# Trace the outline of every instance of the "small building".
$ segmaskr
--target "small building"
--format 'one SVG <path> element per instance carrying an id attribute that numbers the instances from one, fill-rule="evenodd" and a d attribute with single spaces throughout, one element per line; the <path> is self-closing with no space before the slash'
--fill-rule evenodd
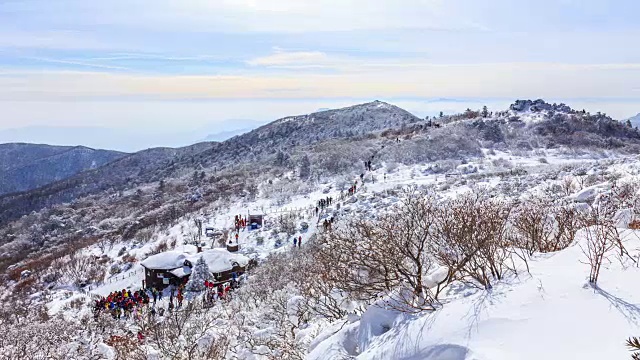
<path id="1" fill-rule="evenodd" d="M 153 255 L 141 262 L 141 264 L 145 270 L 145 283 L 147 287 L 154 287 L 158 289 L 163 289 L 170 285 L 177 286 L 187 282 L 193 266 L 199 257 L 203 257 L 215 279 L 215 283 L 230 281 L 233 277 L 234 272 L 238 275 L 243 274 L 251 261 L 244 255 L 231 253 L 224 249 L 210 249 L 202 252 L 193 254 L 179 251 L 169 251 Z"/>
<path id="2" fill-rule="evenodd" d="M 252 230 L 254 228 L 253 224 L 256 224 L 258 228 L 259 227 L 263 227 L 264 223 L 264 214 L 260 213 L 256 213 L 252 214 L 248 214 L 248 224 Z"/>
<path id="3" fill-rule="evenodd" d="M 154 287 L 158 289 L 162 289 L 170 285 L 178 285 L 182 283 L 185 276 L 190 270 L 193 265 L 188 259 L 189 254 L 177 251 L 169 251 L 153 255 L 141 262 L 142 267 L 145 269 L 145 285 L 148 287 Z"/>

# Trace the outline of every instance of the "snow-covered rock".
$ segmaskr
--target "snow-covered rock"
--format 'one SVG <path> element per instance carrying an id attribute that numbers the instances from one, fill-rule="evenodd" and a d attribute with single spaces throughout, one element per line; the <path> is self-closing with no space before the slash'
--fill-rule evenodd
<path id="1" fill-rule="evenodd" d="M 633 209 L 622 209 L 617 211 L 613 218 L 614 223 L 616 227 L 621 228 L 629 228 L 629 224 L 634 221 L 635 215 Z"/>

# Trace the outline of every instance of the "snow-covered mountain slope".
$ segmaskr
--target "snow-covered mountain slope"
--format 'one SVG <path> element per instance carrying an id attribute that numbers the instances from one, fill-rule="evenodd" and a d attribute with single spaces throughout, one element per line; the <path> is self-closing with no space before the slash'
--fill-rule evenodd
<path id="1" fill-rule="evenodd" d="M 246 282 L 229 304 L 219 304 L 204 314 L 218 319 L 210 334 L 241 333 L 231 340 L 235 350 L 219 358 L 262 359 L 277 355 L 286 346 L 301 357 L 309 359 L 403 359 L 462 360 L 566 358 L 594 359 L 623 358 L 629 354 L 623 341 L 640 330 L 640 293 L 633 284 L 640 274 L 635 260 L 640 254 L 640 232 L 622 228 L 618 229 L 631 258 L 617 259 L 617 249 L 610 252 L 596 289 L 588 284 L 589 267 L 584 253 L 585 239 L 580 233 L 569 247 L 557 252 L 533 255 L 527 265 L 515 258 L 514 265 L 517 271 L 494 283 L 490 291 L 462 283 L 452 285 L 440 299 L 441 304 L 435 312 L 405 313 L 387 307 L 383 301 L 355 304 L 342 300 L 343 318 L 329 319 L 312 312 L 299 319 L 293 315 L 302 296 L 293 284 L 296 280 L 295 271 L 306 271 L 300 261 L 312 255 L 306 251 L 323 232 L 322 222 L 334 215 L 338 220 L 337 226 L 346 225 L 359 215 L 374 219 L 402 201 L 402 188 L 420 185 L 436 191 L 444 199 L 471 193 L 483 193 L 493 197 L 524 200 L 535 194 L 553 194 L 560 200 L 584 205 L 612 192 L 614 181 L 619 187 L 632 182 L 640 173 L 640 163 L 632 156 L 613 156 L 607 159 L 595 159 L 593 155 L 578 158 L 553 151 L 545 153 L 545 160 L 498 151 L 492 154 L 485 150 L 486 158 L 465 164 L 449 176 L 433 172 L 429 164 L 401 165 L 390 168 L 381 163 L 368 173 L 355 196 L 340 199 L 345 190 L 342 179 L 335 178 L 281 202 L 275 201 L 278 192 L 287 193 L 296 183 L 291 174 L 261 186 L 257 198 L 228 203 L 215 202 L 200 210 L 198 216 L 208 226 L 223 230 L 232 227 L 234 214 L 266 213 L 266 226 L 260 230 L 240 232 L 241 254 L 260 260 L 259 272 L 274 272 L 268 283 L 262 283 L 264 274 L 250 273 Z M 189 215 L 167 229 L 155 232 L 149 240 L 138 239 L 93 245 L 80 254 L 105 260 L 99 268 L 109 271 L 99 281 L 81 280 L 88 285 L 81 290 L 67 274 L 55 282 L 44 301 L 51 316 L 61 315 L 69 319 L 91 317 L 92 299 L 123 289 L 139 289 L 143 275 L 140 262 L 160 247 L 180 251 L 195 252 L 194 245 L 183 245 L 193 238 L 193 219 Z M 270 300 L 254 308 L 248 299 L 265 290 L 270 294 L 284 297 L 289 314 L 280 319 Z M 115 348 L 104 344 L 105 338 L 97 338 L 79 348 L 114 359 Z M 141 326 L 132 321 L 121 320 L 113 325 L 124 329 L 111 328 L 107 333 L 126 337 L 126 330 L 136 333 Z M 332 196 L 337 202 L 317 217 L 315 211 L 318 200 Z M 292 272 L 269 256 L 283 256 L 296 270 Z M 149 343 L 149 358 L 165 358 Z M 303 237 L 303 249 L 295 249 L 291 238 Z M 155 306 L 167 308 L 169 299 L 165 298 Z M 251 323 L 239 326 L 240 318 L 254 319 Z M 284 335 L 277 332 L 278 326 L 287 326 Z M 43 275 L 55 278 L 53 268 Z M 207 239 L 206 247 L 220 245 Z M 265 338 L 272 348 L 260 345 Z M 86 304 L 78 308 L 71 305 L 78 302 Z M 310 225 L 307 231 L 302 230 L 302 223 Z M 197 301 L 196 297 L 189 296 L 187 301 Z M 512 164 L 505 169 L 505 160 Z"/>
<path id="2" fill-rule="evenodd" d="M 415 316 L 387 308 L 383 305 L 370 307 L 360 318 L 339 330 L 335 327 L 326 330 L 307 358 L 316 360 L 349 358 L 360 359 L 492 360 L 522 359 L 527 360 L 574 358 L 588 360 L 628 358 L 629 352 L 623 345 L 625 339 L 638 333 L 640 326 L 640 292 L 634 284 L 640 276 L 640 269 L 630 260 L 623 265 L 613 262 L 603 270 L 598 288 L 594 289 L 585 281 L 586 261 L 582 248 L 587 247 L 583 238 L 570 247 L 557 253 L 536 256 L 529 265 L 530 274 L 521 266 L 522 275 L 508 279 L 488 291 L 480 291 L 463 287 L 456 289 L 439 310 L 433 313 Z M 636 250 L 640 245 L 638 233 L 621 229 L 626 247 Z M 608 256 L 615 257 L 614 250 Z"/>

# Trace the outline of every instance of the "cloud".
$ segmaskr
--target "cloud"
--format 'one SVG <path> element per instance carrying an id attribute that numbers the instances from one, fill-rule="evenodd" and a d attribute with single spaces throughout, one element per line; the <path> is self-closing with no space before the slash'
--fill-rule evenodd
<path id="1" fill-rule="evenodd" d="M 566 98 L 609 98 L 638 96 L 634 90 L 640 82 L 640 64 L 603 64 L 507 63 L 450 65 L 412 64 L 388 66 L 377 64 L 363 68 L 355 67 L 349 71 L 328 74 L 318 73 L 308 69 L 299 70 L 293 74 L 215 75 L 172 76 L 166 75 L 142 75 L 119 73 L 54 71 L 38 72 L 5 72 L 0 78 L 0 100 L 15 100 L 80 101 L 104 98 L 177 100 L 196 99 L 288 99 L 352 97 L 362 98 L 395 97 L 430 97 L 496 98 L 543 97 Z"/>
<path id="2" fill-rule="evenodd" d="M 130 70 L 129 68 L 118 66 L 95 63 L 77 60 L 66 60 L 49 58 L 33 57 L 28 57 L 26 59 L 39 61 L 49 63 L 69 65 L 74 65 L 80 67 L 98 68 L 102 69 L 119 70 Z"/>
<path id="3" fill-rule="evenodd" d="M 246 61 L 247 65 L 256 66 L 271 67 L 297 69 L 304 68 L 320 68 L 336 66 L 339 63 L 337 59 L 329 58 L 326 53 L 318 51 L 299 51 L 289 52 L 276 47 L 274 53 L 266 56 L 259 57 Z"/>

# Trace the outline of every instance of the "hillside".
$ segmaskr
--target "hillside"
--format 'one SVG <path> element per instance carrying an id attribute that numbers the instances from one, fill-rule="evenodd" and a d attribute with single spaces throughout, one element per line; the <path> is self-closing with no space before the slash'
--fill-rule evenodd
<path id="1" fill-rule="evenodd" d="M 14 143 L 0 144 L 0 194 L 26 191 L 40 187 L 72 176 L 87 170 L 95 169 L 126 155 L 120 152 L 104 150 L 96 150 L 84 147 L 70 147 Z"/>
<path id="2" fill-rule="evenodd" d="M 326 139 L 350 137 L 417 122 L 418 118 L 399 108 L 380 102 L 374 102 L 348 108 L 277 120 L 250 132 L 220 143 L 202 143 L 187 147 L 175 149 L 163 148 L 151 149 L 132 154 L 95 171 L 73 177 L 31 192 L 0 197 L 0 225 L 25 214 L 53 205 L 107 190 L 120 191 L 163 179 L 180 177 L 204 168 L 218 170 L 244 163 L 261 161 L 281 150 L 286 150 L 301 145 L 309 145 Z"/>
<path id="3" fill-rule="evenodd" d="M 213 143 L 201 143 L 187 147 L 175 149 L 169 148 L 155 148 L 124 156 L 101 167 L 84 172 L 30 191 L 5 195 L 0 197 L 0 206 L 3 210 L 0 216 L 0 224 L 4 223 L 32 211 L 36 211 L 48 206 L 53 206 L 60 203 L 69 202 L 81 197 L 93 194 L 98 194 L 106 190 L 115 192 L 133 188 L 147 181 L 157 181 L 161 179 L 160 175 L 165 168 L 182 159 L 211 147 Z"/>

